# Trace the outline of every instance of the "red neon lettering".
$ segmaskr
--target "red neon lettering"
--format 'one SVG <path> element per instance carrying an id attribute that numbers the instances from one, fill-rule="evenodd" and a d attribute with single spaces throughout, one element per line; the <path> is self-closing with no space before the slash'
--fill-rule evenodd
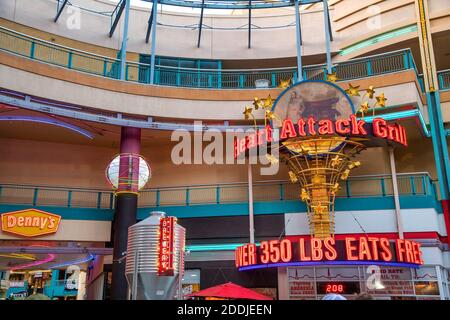
<path id="1" fill-rule="evenodd" d="M 392 252 L 391 252 L 389 240 L 385 238 L 381 238 L 380 241 L 381 254 L 381 258 L 385 261 L 391 261 L 392 259 Z"/>
<path id="2" fill-rule="evenodd" d="M 316 132 L 314 126 L 316 122 L 315 121 L 312 117 L 309 117 L 307 121 L 309 134 L 314 135 L 316 135 Z"/>
<path id="3" fill-rule="evenodd" d="M 260 261 L 261 259 L 261 263 L 266 264 L 269 262 L 270 255 L 269 254 L 269 245 L 268 241 L 262 241 L 260 245 L 261 254 Z"/>
<path id="4" fill-rule="evenodd" d="M 358 257 L 353 255 L 353 251 L 356 251 L 356 246 L 352 245 L 352 242 L 356 240 L 356 239 L 352 237 L 349 237 L 345 239 L 346 245 L 346 249 L 347 259 L 353 261 L 358 260 Z"/>
<path id="5" fill-rule="evenodd" d="M 298 121 L 298 132 L 300 136 L 306 136 L 305 127 L 305 122 L 303 118 L 300 118 Z"/>
<path id="6" fill-rule="evenodd" d="M 334 129 L 333 124 L 331 120 L 320 120 L 319 123 L 318 133 L 322 135 L 330 134 L 334 134 Z"/>
<path id="7" fill-rule="evenodd" d="M 269 126 L 271 125 L 266 125 L 266 138 L 267 142 L 272 142 L 272 135 L 273 129 Z"/>
<path id="8" fill-rule="evenodd" d="M 311 241 L 311 252 L 312 260 L 315 261 L 319 261 L 323 259 L 322 244 L 322 243 L 320 239 L 312 238 Z"/>
<path id="9" fill-rule="evenodd" d="M 373 131 L 375 136 L 382 138 L 387 138 L 388 134 L 386 127 L 386 122 L 385 120 L 380 118 L 377 118 L 373 120 Z"/>
<path id="10" fill-rule="evenodd" d="M 370 237 L 369 236 L 368 240 L 371 244 L 372 246 L 373 260 L 377 260 L 379 259 L 378 248 L 378 244 L 379 240 L 378 238 Z"/>
<path id="11" fill-rule="evenodd" d="M 307 256 L 305 250 L 306 252 L 305 244 L 305 240 L 303 239 L 299 239 L 299 247 L 300 261 L 310 261 L 311 259 L 311 257 Z"/>
<path id="12" fill-rule="evenodd" d="M 337 120 L 336 123 L 336 133 L 344 135 L 350 133 L 350 131 L 349 124 L 350 126 L 349 120 Z M 345 125 L 345 129 L 344 127 Z"/>
<path id="13" fill-rule="evenodd" d="M 288 239 L 283 239 L 280 243 L 280 250 L 281 260 L 284 262 L 288 262 L 291 260 L 292 256 L 292 245 L 290 240 Z"/>
<path id="14" fill-rule="evenodd" d="M 335 260 L 337 257 L 337 252 L 335 248 L 334 247 L 335 243 L 335 239 L 330 237 L 329 237 L 325 239 L 324 240 L 324 246 L 327 250 L 324 254 L 325 258 L 330 261 Z"/>
<path id="15" fill-rule="evenodd" d="M 355 115 L 352 114 L 350 117 L 351 122 L 352 126 L 352 134 L 357 135 L 367 135 L 367 131 L 364 129 L 365 121 L 363 120 L 357 120 Z"/>
<path id="16" fill-rule="evenodd" d="M 283 122 L 282 129 L 280 137 L 281 139 L 292 138 L 297 136 L 293 123 L 291 119 L 285 119 Z"/>
<path id="17" fill-rule="evenodd" d="M 270 241 L 269 241 L 270 259 L 271 263 L 275 263 L 279 262 L 280 258 L 279 240 L 272 240 Z"/>
<path id="18" fill-rule="evenodd" d="M 362 237 L 361 237 L 359 241 L 359 259 L 362 260 L 372 260 L 372 256 L 370 251 L 368 241 L 366 238 Z"/>

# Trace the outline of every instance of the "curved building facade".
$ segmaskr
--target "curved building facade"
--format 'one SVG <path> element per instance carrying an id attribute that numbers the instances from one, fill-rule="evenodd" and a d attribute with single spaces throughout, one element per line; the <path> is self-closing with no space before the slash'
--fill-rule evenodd
<path id="1" fill-rule="evenodd" d="M 448 231 L 450 227 L 450 165 L 448 151 L 450 112 L 450 5 L 446 0 L 402 0 L 374 1 L 338 0 L 214 1 L 188 0 L 120 1 L 100 0 L 13 0 L 0 3 L 0 299 L 22 299 L 39 292 L 56 299 L 133 299 L 133 283 L 125 278 L 128 228 L 150 216 L 152 211 L 161 211 L 186 230 L 185 254 L 173 260 L 185 262 L 177 298 L 230 281 L 280 300 L 314 300 L 336 292 L 351 300 L 356 294 L 367 293 L 378 299 L 450 300 L 450 263 Z M 170 262 L 158 276 L 174 275 Z"/>

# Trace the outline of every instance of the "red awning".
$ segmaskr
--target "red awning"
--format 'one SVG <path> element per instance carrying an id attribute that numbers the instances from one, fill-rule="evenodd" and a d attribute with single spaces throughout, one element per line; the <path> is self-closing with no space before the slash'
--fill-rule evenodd
<path id="1" fill-rule="evenodd" d="M 224 284 L 208 288 L 189 295 L 187 297 L 211 297 L 233 299 L 261 300 L 273 300 L 272 298 L 258 293 L 252 290 L 240 286 L 230 282 Z"/>

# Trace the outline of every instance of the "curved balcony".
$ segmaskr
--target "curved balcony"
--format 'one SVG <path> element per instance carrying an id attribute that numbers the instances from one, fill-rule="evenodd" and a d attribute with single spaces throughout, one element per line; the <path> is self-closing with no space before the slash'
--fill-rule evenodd
<path id="1" fill-rule="evenodd" d="M 292 79 L 295 83 L 298 78 L 296 66 L 282 68 L 233 70 L 229 69 L 194 69 L 156 65 L 154 77 L 156 85 L 197 88 L 216 89 L 251 89 L 276 88 L 282 80 Z M 32 37 L 0 26 L 0 50 L 23 56 L 30 59 L 74 70 L 112 79 L 120 79 L 120 60 L 59 45 Z M 332 69 L 337 75 L 340 81 L 344 81 L 414 69 L 420 85 L 423 85 L 410 50 L 405 49 L 387 53 L 349 60 L 335 64 Z M 147 84 L 150 82 L 150 75 L 151 69 L 149 64 L 126 61 L 125 81 Z M 326 80 L 326 65 L 318 65 L 304 66 L 302 73 L 303 79 Z"/>

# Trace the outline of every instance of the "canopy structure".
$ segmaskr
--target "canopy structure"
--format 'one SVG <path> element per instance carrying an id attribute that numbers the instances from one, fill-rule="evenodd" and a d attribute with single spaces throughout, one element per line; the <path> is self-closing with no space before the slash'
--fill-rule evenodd
<path id="1" fill-rule="evenodd" d="M 188 297 L 201 297 L 205 298 L 210 297 L 215 298 L 234 299 L 257 300 L 273 300 L 273 299 L 264 295 L 258 293 L 252 290 L 242 287 L 231 282 L 227 283 L 205 289 L 192 294 L 188 295 Z"/>

